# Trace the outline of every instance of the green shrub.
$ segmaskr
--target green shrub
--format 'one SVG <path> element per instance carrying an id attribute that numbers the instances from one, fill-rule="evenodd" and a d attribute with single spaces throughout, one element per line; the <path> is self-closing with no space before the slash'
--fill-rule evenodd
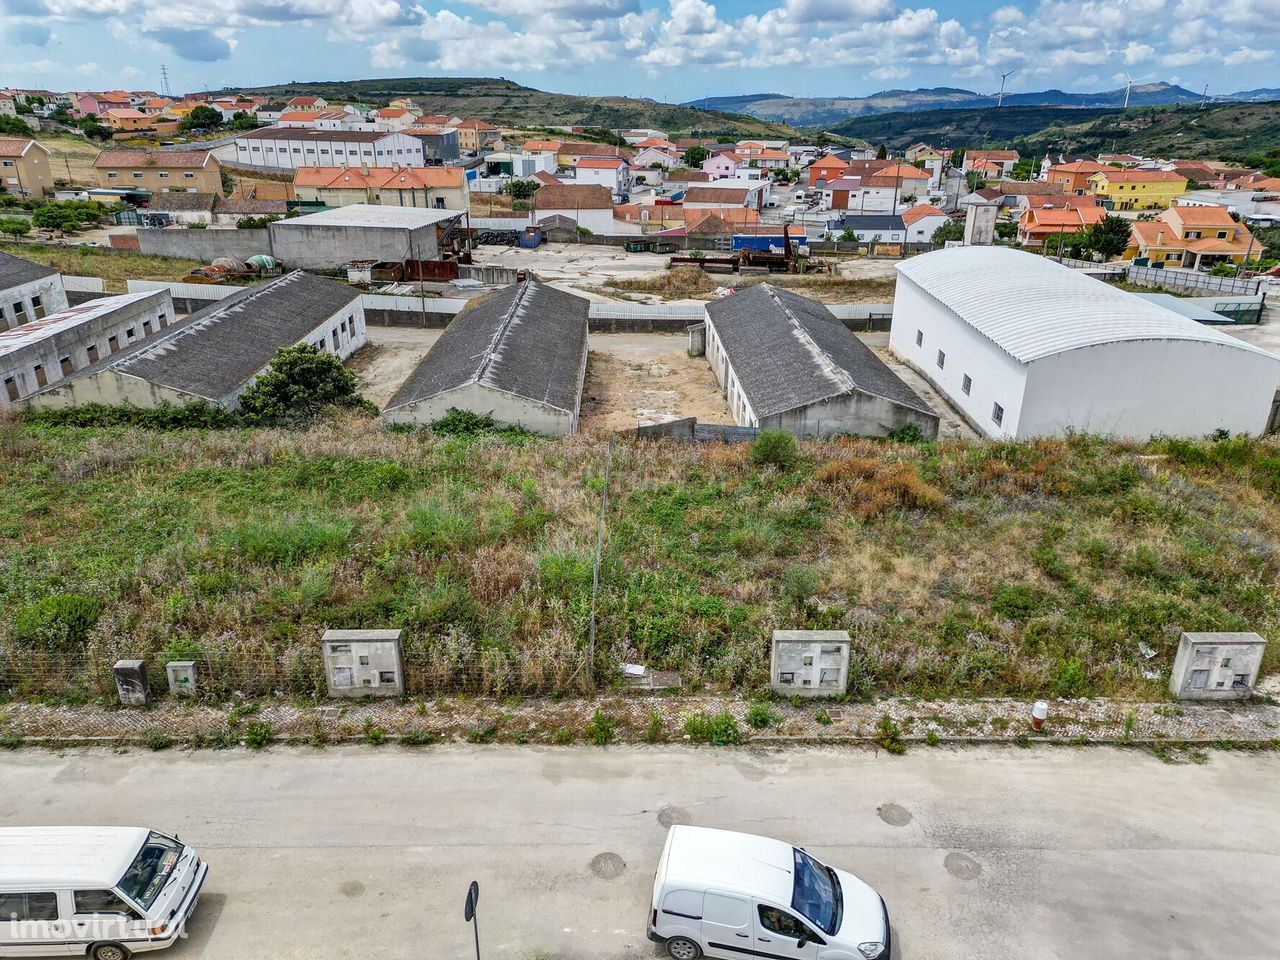
<path id="1" fill-rule="evenodd" d="M 685 730 L 692 742 L 699 743 L 708 743 L 716 745 L 730 745 L 743 743 L 745 738 L 732 714 L 725 712 L 709 716 L 701 710 L 686 718 Z"/>
<path id="2" fill-rule="evenodd" d="M 399 744 L 407 746 L 416 746 L 427 745 L 433 743 L 435 738 L 431 733 L 425 730 L 410 730 L 399 735 Z"/>
<path id="3" fill-rule="evenodd" d="M 383 728 L 375 725 L 371 719 L 365 722 L 362 732 L 363 739 L 367 744 L 375 746 L 381 745 L 386 742 L 388 735 L 387 731 Z"/>
<path id="4" fill-rule="evenodd" d="M 940 745 L 941 740 L 937 732 L 931 729 L 925 735 L 924 741 L 927 746 L 935 747 Z"/>
<path id="5" fill-rule="evenodd" d="M 814 720 L 820 725 L 825 726 L 831 725 L 834 722 L 831 716 L 825 709 L 819 709 L 815 714 Z"/>
<path id="6" fill-rule="evenodd" d="M 15 750 L 22 746 L 24 742 L 24 738 L 18 731 L 6 731 L 0 734 L 0 749 Z"/>
<path id="7" fill-rule="evenodd" d="M 169 748 L 174 742 L 172 738 L 162 731 L 152 728 L 143 732 L 143 741 L 148 748 L 154 751 L 160 751 Z"/>
<path id="8" fill-rule="evenodd" d="M 597 709 L 586 726 L 584 733 L 587 740 L 597 745 L 604 746 L 612 742 L 616 738 L 617 728 L 617 721 L 612 717 Z"/>
<path id="9" fill-rule="evenodd" d="M 888 752 L 896 755 L 905 753 L 907 747 L 901 740 L 901 729 L 890 716 L 884 715 L 877 725 L 877 743 Z"/>
<path id="10" fill-rule="evenodd" d="M 919 426 L 914 423 L 909 423 L 901 427 L 887 432 L 886 436 L 888 440 L 901 443 L 915 444 L 925 442 L 927 438 Z"/>
<path id="11" fill-rule="evenodd" d="M 768 704 L 761 702 L 751 703 L 746 712 L 745 719 L 748 725 L 756 729 L 763 729 L 774 725 L 779 722 L 780 718 L 778 714 L 770 708 Z"/>
<path id="12" fill-rule="evenodd" d="M 645 742 L 653 744 L 658 743 L 665 742 L 666 738 L 665 729 L 665 722 L 663 716 L 659 710 L 653 710 L 650 715 L 649 722 L 644 735 Z"/>
<path id="13" fill-rule="evenodd" d="M 1081 695 L 1088 686 L 1088 678 L 1086 668 L 1080 659 L 1073 657 L 1058 660 L 1050 688 L 1052 695 L 1059 698 L 1071 698 Z"/>
<path id="14" fill-rule="evenodd" d="M 467 731 L 466 737 L 469 742 L 477 744 L 491 744 L 497 739 L 498 726 L 491 724 L 489 725 L 473 727 Z"/>
<path id="15" fill-rule="evenodd" d="M 566 726 L 561 726 L 553 733 L 553 739 L 555 743 L 563 745 L 573 742 L 574 738 L 574 733 L 572 729 Z"/>
<path id="16" fill-rule="evenodd" d="M 76 594 L 57 594 L 43 599 L 20 610 L 14 619 L 11 636 L 18 645 L 60 652 L 70 652 L 82 647 L 96 623 L 101 611 L 100 602 L 94 598 Z"/>
<path id="17" fill-rule="evenodd" d="M 247 560 L 259 563 L 273 564 L 290 563 L 327 553 L 336 553 L 346 548 L 351 536 L 351 526 L 346 523 L 326 523 L 310 520 L 295 521 L 268 521 L 244 524 L 225 533 L 222 538 L 230 552 Z"/>
<path id="18" fill-rule="evenodd" d="M 996 589 L 990 604 L 992 612 L 1006 620 L 1018 622 L 1032 618 L 1048 605 L 1050 599 L 1043 591 L 1024 585 L 1011 585 Z"/>
<path id="19" fill-rule="evenodd" d="M 270 744 L 274 736 L 272 727 L 268 722 L 255 720 L 245 724 L 241 736 L 244 743 L 249 748 L 259 750 L 264 748 Z"/>
<path id="20" fill-rule="evenodd" d="M 785 430 L 762 430 L 751 446 L 750 459 L 754 464 L 762 466 L 772 466 L 782 470 L 787 470 L 794 466 L 798 458 L 798 447 L 795 437 Z"/>
<path id="21" fill-rule="evenodd" d="M 66 408 L 33 410 L 22 414 L 26 422 L 42 426 L 65 427 L 96 427 L 133 426 L 157 430 L 224 429 L 236 426 L 238 422 L 235 415 L 222 407 L 203 401 L 197 401 L 177 406 L 164 403 L 155 408 L 140 408 L 127 405 L 117 406 L 95 403 Z"/>
<path id="22" fill-rule="evenodd" d="M 811 568 L 799 565 L 794 565 L 787 568 L 783 573 L 782 582 L 783 594 L 792 604 L 795 608 L 800 609 L 817 593 L 820 587 L 820 579 L 817 573 Z"/>
<path id="23" fill-rule="evenodd" d="M 495 435 L 510 439 L 528 438 L 534 436 L 531 432 L 518 426 L 500 424 L 490 415 L 484 415 L 464 410 L 450 409 L 444 417 L 429 425 L 432 432 L 456 437 L 473 438 L 489 435 Z"/>
<path id="24" fill-rule="evenodd" d="M 240 416 L 249 426 L 282 426 L 302 424 L 333 408 L 359 409 L 376 415 L 378 409 L 358 394 L 356 376 L 333 354 L 306 343 L 279 349 L 272 360 L 269 369 L 249 386 L 239 397 Z"/>

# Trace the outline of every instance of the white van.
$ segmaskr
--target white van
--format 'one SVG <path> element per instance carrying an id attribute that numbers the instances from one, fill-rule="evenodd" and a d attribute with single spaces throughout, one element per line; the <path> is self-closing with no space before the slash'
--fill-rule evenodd
<path id="1" fill-rule="evenodd" d="M 783 960 L 888 960 L 891 950 L 889 919 L 883 899 L 868 885 L 851 874 L 825 865 L 798 847 L 770 838 L 722 830 L 679 825 L 670 828 L 655 878 L 647 933 L 650 940 L 664 944 L 672 960 L 695 960 L 702 956 L 731 959 L 760 958 Z"/>
<path id="2" fill-rule="evenodd" d="M 131 954 L 167 948 L 177 941 L 195 907 L 208 870 L 193 848 L 170 836 L 145 828 L 115 827 L 0 827 L 0 957 L 86 956 L 93 960 L 126 960 Z"/>

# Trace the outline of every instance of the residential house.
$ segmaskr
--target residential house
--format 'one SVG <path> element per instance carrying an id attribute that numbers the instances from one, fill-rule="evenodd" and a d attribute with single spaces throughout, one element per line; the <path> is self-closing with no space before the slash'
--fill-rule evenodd
<path id="1" fill-rule="evenodd" d="M 972 149 L 966 151 L 961 168 L 966 173 L 973 170 L 987 169 L 983 164 L 990 164 L 999 168 L 999 172 L 990 174 L 994 176 L 1009 174 L 1020 158 L 1019 153 L 1015 150 L 1005 150 L 1001 149 L 991 150 Z"/>
<path id="2" fill-rule="evenodd" d="M 1144 162 L 1145 158 L 1126 154 L 1101 154 L 1096 158 L 1101 164 L 1112 166 L 1118 166 L 1122 168 L 1127 168 L 1135 166 Z"/>
<path id="3" fill-rule="evenodd" d="M 634 171 L 657 167 L 671 170 L 682 165 L 682 154 L 672 149 L 666 149 L 658 147 L 647 147 L 639 150 L 631 162 Z"/>
<path id="4" fill-rule="evenodd" d="M 417 125 L 417 115 L 408 109 L 387 107 L 377 110 L 372 117 L 374 122 L 383 126 L 388 129 L 402 129 Z"/>
<path id="5" fill-rule="evenodd" d="M 630 145 L 636 150 L 641 151 L 647 149 L 657 149 L 667 151 L 676 151 L 676 145 L 671 141 L 663 137 L 648 137 Z"/>
<path id="6" fill-rule="evenodd" d="M 1216 206 L 1180 206 L 1172 206 L 1150 221 L 1134 221 L 1131 225 L 1130 247 L 1125 254 L 1125 258 L 1144 258 L 1153 266 L 1170 266 L 1201 270 L 1222 262 L 1241 265 L 1249 255 L 1257 256 L 1258 246 L 1249 229 L 1242 223 L 1237 223 L 1226 209 Z"/>
<path id="7" fill-rule="evenodd" d="M 1042 196 L 1028 198 L 1030 202 L 1022 212 L 1018 223 L 1017 242 L 1023 246 L 1031 248 L 1043 247 L 1047 239 L 1052 236 L 1066 236 L 1082 232 L 1105 218 L 1107 211 L 1097 203 L 1095 198 L 1066 195 L 1060 197 Z"/>
<path id="8" fill-rule="evenodd" d="M 134 108 L 112 108 L 107 110 L 100 116 L 104 125 L 116 131 L 133 131 L 149 129 L 152 123 L 152 116 Z"/>
<path id="9" fill-rule="evenodd" d="M 456 128 L 444 126 L 423 126 L 417 125 L 405 128 L 402 132 L 418 140 L 422 145 L 424 158 L 428 165 L 458 160 L 460 156 L 459 132 Z"/>
<path id="10" fill-rule="evenodd" d="M 630 160 L 634 155 L 633 151 L 606 144 L 563 141 L 557 153 L 557 162 L 560 167 L 571 168 L 575 166 L 577 160 L 583 157 L 598 157 L 619 158 Z"/>
<path id="11" fill-rule="evenodd" d="M 265 123 L 276 123 L 284 113 L 290 112 L 288 107 L 285 103 L 277 102 L 268 102 L 258 107 L 256 114 L 257 119 Z"/>
<path id="12" fill-rule="evenodd" d="M 1187 188 L 1187 178 L 1172 171 L 1125 169 L 1110 168 L 1089 176 L 1090 190 L 1106 208 L 1113 210 L 1147 210 L 1168 208 L 1174 203 L 1177 197 L 1185 193 Z"/>
<path id="13" fill-rule="evenodd" d="M 1063 193 L 1081 196 L 1090 192 L 1091 186 L 1089 178 L 1098 173 L 1104 172 L 1109 169 L 1106 165 L 1090 160 L 1077 160 L 1072 162 L 1049 165 L 1045 171 L 1044 182 L 1060 186 Z"/>
<path id="14" fill-rule="evenodd" d="M 701 165 L 701 169 L 713 179 L 722 179 L 736 177 L 739 166 L 739 160 L 736 154 L 729 152 L 719 152 L 707 158 Z"/>
<path id="15" fill-rule="evenodd" d="M 586 157 L 578 160 L 575 166 L 575 181 L 580 184 L 600 184 L 609 188 L 614 197 L 625 200 L 629 196 L 632 183 L 631 165 L 621 158 L 606 158 Z"/>
<path id="16" fill-rule="evenodd" d="M 827 183 L 839 179 L 845 175 L 848 169 L 848 161 L 833 155 L 816 159 L 808 168 L 808 185 L 810 189 L 824 188 Z"/>
<path id="17" fill-rule="evenodd" d="M 852 234 L 859 242 L 894 243 L 906 243 L 907 235 L 906 224 L 901 216 L 890 214 L 856 214 L 846 213 L 827 222 L 827 234 L 837 239 L 847 232 Z"/>
<path id="18" fill-rule="evenodd" d="M 220 163 L 211 152 L 198 150 L 182 151 L 161 151 L 109 150 L 98 154 L 93 163 L 101 187 L 134 190 L 144 190 L 154 193 L 171 191 L 223 195 Z"/>
<path id="19" fill-rule="evenodd" d="M 498 128 L 482 120 L 476 119 L 468 119 L 456 124 L 459 135 L 459 145 L 462 150 L 474 153 L 480 152 L 501 139 L 501 133 Z"/>
<path id="20" fill-rule="evenodd" d="M 920 203 L 903 212 L 901 218 L 906 230 L 905 240 L 909 243 L 930 243 L 934 233 L 939 227 L 949 222 L 950 218 L 943 210 L 929 203 Z"/>
<path id="21" fill-rule="evenodd" d="M 522 149 L 526 152 L 536 154 L 543 154 L 558 155 L 562 146 L 562 142 L 558 140 L 542 139 L 530 139 L 523 142 Z"/>
<path id="22" fill-rule="evenodd" d="M 623 223 L 640 226 L 642 231 L 649 232 L 681 227 L 693 227 L 709 216 L 717 216 L 735 229 L 760 225 L 761 220 L 758 210 L 741 207 L 717 207 L 711 208 L 687 207 L 680 203 L 646 203 L 642 204 L 620 204 L 614 206 L 614 219 Z"/>
<path id="23" fill-rule="evenodd" d="M 767 181 L 720 180 L 688 187 L 683 196 L 683 202 L 686 208 L 709 209 L 724 207 L 749 208 L 759 210 L 764 208 L 769 194 Z"/>
<path id="24" fill-rule="evenodd" d="M 300 167 L 295 171 L 293 187 L 298 199 L 321 203 L 333 207 L 355 204 L 371 204 L 432 209 L 467 210 L 470 205 L 469 183 L 462 168 L 441 166 L 421 167 L 331 167 Z"/>
<path id="25" fill-rule="evenodd" d="M 612 234 L 614 230 L 614 198 L 611 190 L 606 185 L 573 183 L 542 186 L 536 191 L 531 202 L 536 214 L 540 219 L 544 214 L 554 214 L 572 219 L 581 227 L 598 234 Z"/>
<path id="26" fill-rule="evenodd" d="M 0 139 L 0 183 L 9 194 L 19 197 L 39 197 L 53 190 L 55 176 L 50 166 L 51 150 L 33 139 Z"/>
<path id="27" fill-rule="evenodd" d="M 242 133 L 236 139 L 236 159 L 238 163 L 285 170 L 290 170 L 305 166 L 425 166 L 424 148 L 421 141 L 400 131 L 360 131 L 274 127 Z"/>
<path id="28" fill-rule="evenodd" d="M 904 150 L 904 157 L 908 163 L 913 163 L 921 155 L 925 153 L 935 152 L 929 145 L 923 142 L 916 142 Z"/>
<path id="29" fill-rule="evenodd" d="M 103 93 L 91 93 L 85 92 L 77 95 L 75 112 L 78 117 L 99 116 L 109 109 L 118 108 L 129 108 L 131 104 L 126 96 L 115 96 Z"/>
<path id="30" fill-rule="evenodd" d="M 818 158 L 819 149 L 816 145 L 802 144 L 793 144 L 788 146 L 786 150 L 790 158 L 790 166 L 794 168 L 805 168 Z"/>
<path id="31" fill-rule="evenodd" d="M 926 149 L 917 153 L 914 158 L 908 158 L 911 164 L 924 170 L 929 176 L 929 190 L 934 193 L 940 192 L 947 162 L 942 154 L 930 149 Z"/>
<path id="32" fill-rule="evenodd" d="M 862 198 L 862 178 L 844 176 L 830 182 L 823 187 L 823 209 L 840 210 L 857 209 Z"/>
<path id="33" fill-rule="evenodd" d="M 322 97 L 304 96 L 296 96 L 287 101 L 286 105 L 287 109 L 294 111 L 301 111 L 320 112 L 328 109 L 328 103 Z"/>
<path id="34" fill-rule="evenodd" d="M 173 223 L 181 224 L 198 223 L 211 224 L 214 220 L 214 208 L 218 197 L 211 193 L 192 193 L 171 191 L 153 194 L 146 207 L 146 224 L 150 226 L 163 226 Z"/>
<path id="35" fill-rule="evenodd" d="M 167 113 L 174 101 L 169 98 L 160 97 L 149 99 L 143 102 L 137 109 L 150 116 L 162 115 Z"/>
<path id="36" fill-rule="evenodd" d="M 17 116 L 17 107 L 15 97 L 6 94 L 0 93 L 0 116 Z"/>

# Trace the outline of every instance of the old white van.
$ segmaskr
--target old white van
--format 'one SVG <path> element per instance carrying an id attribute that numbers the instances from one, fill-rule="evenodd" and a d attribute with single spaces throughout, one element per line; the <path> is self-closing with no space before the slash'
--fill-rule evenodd
<path id="1" fill-rule="evenodd" d="M 208 870 L 193 848 L 175 838 L 147 828 L 111 827 L 0 827 L 0 957 L 86 956 L 94 960 L 126 960 L 131 954 L 167 948 L 177 941 L 195 907 Z"/>
<path id="2" fill-rule="evenodd" d="M 655 878 L 647 934 L 652 941 L 664 944 L 672 960 L 696 960 L 703 955 L 730 960 L 765 958 L 769 960 L 888 960 L 891 950 L 889 919 L 883 899 L 868 885 L 851 874 L 823 864 L 802 849 L 774 839 L 730 831 L 679 825 L 670 828 Z"/>

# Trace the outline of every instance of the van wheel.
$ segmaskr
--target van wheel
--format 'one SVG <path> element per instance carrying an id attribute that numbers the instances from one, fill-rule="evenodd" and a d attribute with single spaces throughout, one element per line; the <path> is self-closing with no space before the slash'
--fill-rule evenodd
<path id="1" fill-rule="evenodd" d="M 666 946 L 669 956 L 675 960 L 697 960 L 701 955 L 702 951 L 697 943 L 685 937 L 674 937 L 667 941 Z"/>
<path id="2" fill-rule="evenodd" d="M 131 954 L 129 950 L 120 944 L 107 942 L 96 944 L 89 951 L 90 960 L 128 960 Z"/>

